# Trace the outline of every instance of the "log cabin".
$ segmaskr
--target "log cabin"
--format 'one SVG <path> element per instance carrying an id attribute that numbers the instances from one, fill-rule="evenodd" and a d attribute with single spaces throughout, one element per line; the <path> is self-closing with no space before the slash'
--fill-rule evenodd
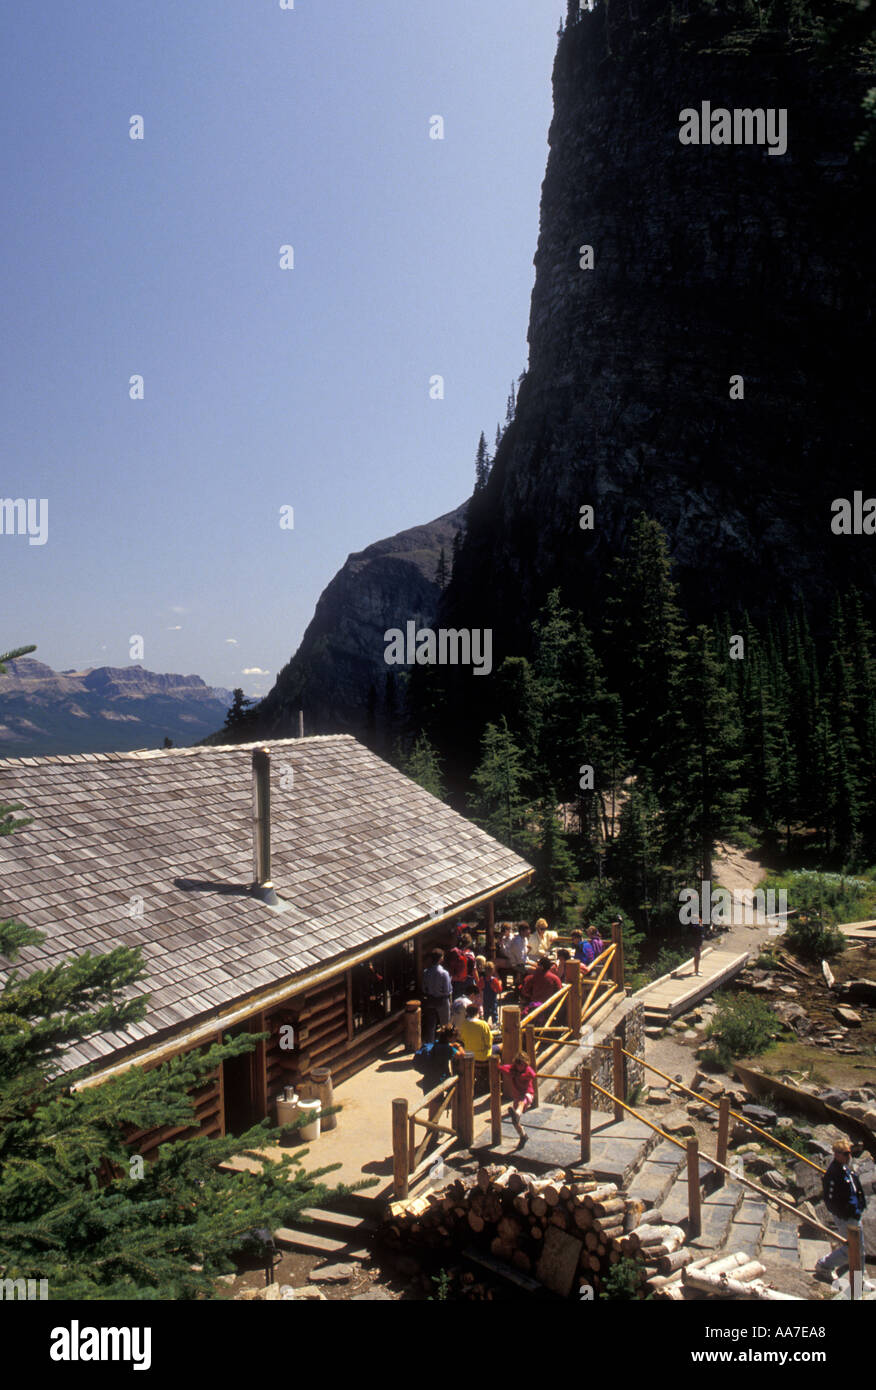
<path id="1" fill-rule="evenodd" d="M 243 1031 L 269 1034 L 251 1053 L 224 1062 L 196 1094 L 197 1126 L 129 1136 L 146 1158 L 170 1137 L 238 1133 L 267 1115 L 287 1084 L 300 1088 L 315 1068 L 330 1068 L 334 1082 L 350 1077 L 402 1033 L 406 1002 L 419 994 L 424 951 L 446 941 L 452 921 L 483 915 L 491 939 L 493 901 L 532 879 L 532 866 L 347 735 L 277 740 L 259 744 L 0 760 L 0 804 L 18 804 L 32 823 L 0 841 L 0 917 L 14 917 L 46 933 L 44 942 L 23 949 L 14 967 L 22 976 L 84 952 L 101 954 L 121 945 L 141 947 L 146 974 L 133 993 L 150 995 L 146 1016 L 123 1032 L 92 1035 L 67 1049 L 64 1069 L 88 1069 L 84 1084 L 95 1084 L 132 1065 L 153 1066 L 172 1056 Z M 0 955 L 0 983 L 12 966 Z"/>

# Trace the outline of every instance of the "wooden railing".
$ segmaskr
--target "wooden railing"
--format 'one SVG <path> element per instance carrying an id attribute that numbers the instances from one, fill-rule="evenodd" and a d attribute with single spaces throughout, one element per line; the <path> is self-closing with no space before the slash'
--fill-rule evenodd
<path id="1" fill-rule="evenodd" d="M 659 1126 L 621 1099 L 617 1091 L 624 1091 L 623 1056 L 633 1057 L 621 1047 L 620 1039 L 613 1039 L 611 1049 L 613 1056 L 613 1093 L 594 1083 L 590 1067 L 582 1068 L 580 1076 L 580 1155 L 582 1164 L 590 1163 L 591 1156 L 592 1090 L 596 1091 L 612 1103 L 615 1119 L 620 1119 L 625 1112 L 640 1121 L 670 1143 L 685 1151 L 688 1195 L 688 1239 L 696 1239 L 702 1231 L 700 1160 L 720 1173 L 722 1183 L 728 1177 L 757 1193 L 766 1202 L 794 1216 L 798 1222 L 816 1229 L 835 1246 L 846 1245 L 848 1249 L 850 1296 L 855 1299 L 856 1280 L 863 1277 L 860 1228 L 850 1227 L 847 1238 L 800 1212 L 792 1205 L 742 1175 L 731 1170 L 720 1158 L 700 1153 L 698 1141 L 694 1136 L 683 1142 L 662 1130 Z M 501 1090 L 497 1058 L 492 1058 L 490 1066 L 491 1113 L 491 1145 L 496 1148 L 501 1142 Z M 535 1075 L 536 1105 L 538 1079 L 569 1083 L 570 1076 L 540 1072 Z M 721 1150 L 721 1136 L 719 1131 L 719 1154 Z M 723 1154 L 726 1161 L 726 1140 Z"/>
<path id="2" fill-rule="evenodd" d="M 728 1177 L 755 1192 L 764 1200 L 821 1233 L 833 1246 L 848 1246 L 850 1297 L 855 1300 L 863 1273 L 860 1227 L 849 1226 L 847 1238 L 800 1212 L 788 1202 L 726 1166 L 730 1105 L 719 1104 L 718 1155 L 700 1154 L 698 1140 L 694 1137 L 682 1142 L 620 1098 L 625 1092 L 623 1056 L 642 1061 L 625 1050 L 616 1037 L 610 1046 L 613 1062 L 612 1092 L 593 1082 L 591 1067 L 583 1068 L 580 1075 L 580 1158 L 583 1165 L 591 1161 L 592 1094 L 594 1090 L 612 1103 L 615 1120 L 628 1114 L 686 1153 L 688 1206 L 687 1237 L 692 1240 L 702 1234 L 700 1161 L 720 1174 L 722 1183 Z M 406 1199 L 410 1188 L 445 1150 L 456 1145 L 470 1149 L 474 1139 L 474 1054 L 467 1052 L 457 1059 L 458 1074 L 430 1092 L 411 1114 L 405 1098 L 392 1101 L 393 1183 L 396 1199 Z M 502 1097 L 498 1055 L 489 1059 L 491 1146 L 495 1149 L 502 1143 Z M 572 1077 L 536 1070 L 535 1105 L 539 1080 L 569 1083 Z M 450 1104 L 454 1109 L 450 1125 L 441 1123 L 441 1118 Z M 426 1130 L 423 1138 L 417 1145 L 416 1126 Z M 430 1142 L 441 1136 L 438 1144 L 428 1153 Z"/>
<path id="3" fill-rule="evenodd" d="M 428 1093 L 415 1111 L 409 1112 L 407 1099 L 395 1099 L 392 1104 L 393 1186 L 397 1200 L 407 1197 L 410 1185 L 418 1180 L 440 1154 L 457 1142 L 464 1146 L 470 1146 L 474 1138 L 474 1056 L 470 1051 L 457 1058 L 457 1074 Z M 450 1124 L 442 1124 L 441 1120 L 449 1106 L 453 1106 Z M 415 1130 L 418 1126 L 426 1131 L 418 1144 Z M 445 1137 L 430 1150 L 431 1141 L 441 1135 Z"/>
<path id="4" fill-rule="evenodd" d="M 572 1045 L 579 1041 L 582 1028 L 614 993 L 624 993 L 624 962 L 622 936 L 619 927 L 612 927 L 612 942 L 593 962 L 598 971 L 593 979 L 579 971 L 555 994 L 522 1017 L 518 1007 L 504 1005 L 502 1013 L 503 1026 L 502 1057 L 507 1064 L 519 1050 L 526 1053 L 534 1070 L 536 1061 L 545 1062 L 564 1046 Z"/>
<path id="5" fill-rule="evenodd" d="M 661 1077 L 669 1086 L 718 1111 L 719 1121 L 717 1139 L 717 1153 L 722 1162 L 726 1162 L 729 1139 L 729 1121 L 731 1117 L 779 1149 L 824 1175 L 827 1170 L 801 1153 L 782 1142 L 743 1115 L 731 1109 L 727 1096 L 716 1102 L 672 1078 L 642 1057 L 621 1048 L 621 1053 Z M 593 1048 L 609 1051 L 609 1044 L 593 1044 Z M 619 1040 L 612 1040 L 616 1045 Z"/>

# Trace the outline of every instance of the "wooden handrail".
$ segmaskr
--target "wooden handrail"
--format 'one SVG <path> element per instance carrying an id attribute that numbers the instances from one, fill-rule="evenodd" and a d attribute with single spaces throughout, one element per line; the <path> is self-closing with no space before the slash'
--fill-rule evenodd
<path id="1" fill-rule="evenodd" d="M 430 1131 L 456 1136 L 456 1130 L 451 1127 L 441 1125 L 432 1121 L 410 1117 L 410 1122 L 425 1128 Z"/>
<path id="2" fill-rule="evenodd" d="M 824 1174 L 827 1170 L 783 1143 L 743 1116 L 732 1110 L 729 1115 L 763 1137 L 776 1146 Z M 719 1108 L 718 1103 L 711 1100 L 672 1078 L 644 1059 L 623 1049 L 624 1055 L 640 1063 L 680 1090 L 715 1109 Z"/>
<path id="3" fill-rule="evenodd" d="M 596 990 L 603 981 L 605 974 L 613 960 L 617 949 L 613 942 L 612 945 L 607 947 L 601 956 L 596 958 L 598 960 L 605 958 L 601 969 L 591 988 L 586 1000 L 582 1007 L 582 1020 L 586 1019 L 588 1010 Z"/>
<path id="4" fill-rule="evenodd" d="M 458 1085 L 459 1077 L 451 1077 L 427 1094 L 417 1109 L 409 1114 L 409 1118 L 413 1118 L 435 1100 L 439 1095 L 443 1095 L 447 1091 L 449 1095 Z"/>
<path id="5" fill-rule="evenodd" d="M 718 1169 L 735 1181 L 751 1188 L 767 1200 L 787 1211 L 796 1217 L 799 1223 L 809 1225 L 819 1230 L 838 1245 L 848 1245 L 847 1239 L 814 1219 L 802 1213 L 792 1205 L 784 1201 L 774 1194 L 763 1189 L 751 1180 L 735 1172 L 708 1155 L 702 1155 L 702 1160 L 712 1166 Z"/>
<path id="6" fill-rule="evenodd" d="M 564 1001 L 568 995 L 570 985 L 563 985 L 559 991 L 543 1001 L 527 1014 L 525 1019 L 521 1020 L 521 1030 L 526 1027 L 541 1013 L 551 1005 L 555 1006 L 553 1011 L 549 1017 L 553 1017 L 553 1013 Z"/>

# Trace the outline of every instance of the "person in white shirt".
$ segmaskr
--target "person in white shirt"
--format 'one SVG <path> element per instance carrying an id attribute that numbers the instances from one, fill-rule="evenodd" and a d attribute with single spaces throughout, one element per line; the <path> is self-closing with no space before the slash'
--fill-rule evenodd
<path id="1" fill-rule="evenodd" d="M 542 956 L 550 953 L 553 945 L 558 938 L 558 933 L 550 931 L 546 919 L 540 918 L 536 921 L 534 929 L 528 939 L 528 944 L 530 955 L 534 956 L 536 960 Z"/>
<path id="2" fill-rule="evenodd" d="M 527 923 L 517 923 L 515 933 L 505 944 L 505 954 L 514 974 L 515 985 L 519 986 L 525 976 L 528 956 L 529 927 Z"/>

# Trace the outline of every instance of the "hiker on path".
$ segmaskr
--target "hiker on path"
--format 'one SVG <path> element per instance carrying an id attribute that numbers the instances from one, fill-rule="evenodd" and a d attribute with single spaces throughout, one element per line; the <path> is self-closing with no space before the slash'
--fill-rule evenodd
<path id="1" fill-rule="evenodd" d="M 860 1227 L 861 1218 L 867 1203 L 861 1182 L 851 1163 L 851 1150 L 848 1140 L 837 1140 L 833 1146 L 834 1158 L 822 1179 L 823 1197 L 828 1210 L 834 1218 L 839 1234 L 846 1238 L 850 1226 Z M 818 1260 L 815 1272 L 815 1278 L 830 1283 L 835 1270 L 848 1264 L 848 1247 L 844 1244 L 839 1246 L 829 1255 Z M 866 1256 L 861 1232 L 861 1261 L 862 1273 L 866 1267 Z"/>
<path id="2" fill-rule="evenodd" d="M 693 939 L 694 976 L 700 976 L 700 965 L 705 929 L 702 919 L 699 917 L 694 918 L 691 924 L 691 932 Z"/>

